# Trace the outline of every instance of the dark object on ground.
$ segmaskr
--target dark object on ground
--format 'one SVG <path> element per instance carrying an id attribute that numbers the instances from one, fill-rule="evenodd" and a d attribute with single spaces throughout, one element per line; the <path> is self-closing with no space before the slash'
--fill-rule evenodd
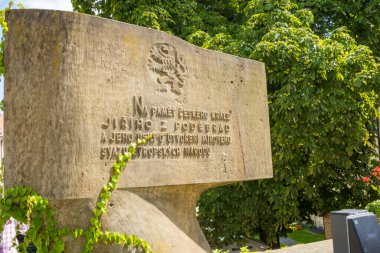
<path id="1" fill-rule="evenodd" d="M 380 227 L 376 216 L 372 213 L 370 213 L 365 210 L 346 210 L 336 211 L 331 213 L 332 223 L 332 232 L 334 253 L 380 253 Z"/>
<path id="2" fill-rule="evenodd" d="M 331 212 L 331 221 L 332 233 L 333 243 L 334 253 L 349 253 L 349 247 L 348 236 L 347 220 L 347 216 L 354 214 L 367 212 L 366 210 L 346 209 L 345 210 L 335 211 Z"/>
<path id="3" fill-rule="evenodd" d="M 313 234 L 323 234 L 324 232 L 323 228 L 317 227 L 313 227 L 311 228 L 307 231 Z"/>
<path id="4" fill-rule="evenodd" d="M 299 244 L 298 242 L 288 237 L 281 237 L 280 239 L 280 243 L 283 245 L 290 246 L 288 247 L 293 246 Z"/>
<path id="5" fill-rule="evenodd" d="M 359 213 L 361 214 L 351 215 L 347 217 L 349 237 L 350 253 L 354 253 L 358 252 L 363 253 L 380 253 L 380 228 L 378 223 L 377 216 L 372 213 Z"/>
<path id="6" fill-rule="evenodd" d="M 27 248 L 27 250 L 26 248 L 27 253 L 36 253 L 37 251 L 37 249 L 33 243 L 30 243 Z M 23 242 L 24 240 L 25 235 L 21 234 L 17 235 L 16 236 L 17 240 L 19 244 Z"/>

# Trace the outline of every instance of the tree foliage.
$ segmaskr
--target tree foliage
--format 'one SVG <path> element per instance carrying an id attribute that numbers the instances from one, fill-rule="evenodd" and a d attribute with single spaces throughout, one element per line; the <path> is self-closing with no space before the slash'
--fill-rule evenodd
<path id="1" fill-rule="evenodd" d="M 313 25 L 313 30 L 322 36 L 326 36 L 331 33 L 332 30 L 343 26 L 347 27 L 353 37 L 359 42 L 370 47 L 378 57 L 380 53 L 379 45 L 380 41 L 380 0 L 351 0 L 347 1 L 329 0 L 298 0 L 300 7 L 309 8 L 313 13 L 316 21 Z"/>
<path id="2" fill-rule="evenodd" d="M 261 61 L 266 64 L 269 99 L 274 171 L 274 178 L 270 180 L 261 180 L 213 189 L 205 193 L 200 200 L 199 220 L 208 238 L 216 244 L 222 243 L 219 238 L 224 237 L 223 243 L 259 235 L 265 242 L 276 245 L 279 235 L 285 234 L 289 223 L 313 213 L 323 213 L 336 209 L 352 206 L 358 207 L 368 202 L 371 196 L 369 189 L 357 179 L 369 171 L 375 151 L 376 128 L 375 124 L 379 85 L 379 66 L 370 48 L 375 51 L 379 40 L 379 28 L 378 1 L 351 1 L 342 3 L 338 1 L 298 1 L 299 5 L 310 9 L 300 8 L 296 3 L 289 0 L 201 0 L 168 1 L 150 0 L 72 0 L 75 10 L 166 31 L 199 46 Z M 358 44 L 356 40 L 370 47 Z"/>

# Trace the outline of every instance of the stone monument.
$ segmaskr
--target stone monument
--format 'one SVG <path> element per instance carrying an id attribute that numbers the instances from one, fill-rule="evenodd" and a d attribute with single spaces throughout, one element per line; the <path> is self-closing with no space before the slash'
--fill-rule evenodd
<path id="1" fill-rule="evenodd" d="M 258 62 L 200 48 L 168 34 L 150 29 L 78 13 L 44 10 L 12 10 L 6 14 L 9 30 L 6 38 L 5 133 L 5 186 L 29 186 L 42 195 L 49 198 L 55 208 L 60 225 L 86 228 L 101 188 L 108 180 L 115 157 L 126 150 L 130 143 L 155 132 L 155 138 L 139 149 L 135 157 L 128 165 L 116 190 L 111 197 L 107 213 L 102 219 L 104 230 L 134 234 L 147 240 L 155 252 L 209 252 L 210 248 L 197 222 L 195 208 L 196 202 L 202 192 L 212 187 L 239 181 L 272 178 L 271 149 L 265 73 L 264 63 Z M 99 245 L 96 252 L 126 252 L 126 249 Z M 65 252 L 81 252 L 81 243 L 70 242 Z"/>

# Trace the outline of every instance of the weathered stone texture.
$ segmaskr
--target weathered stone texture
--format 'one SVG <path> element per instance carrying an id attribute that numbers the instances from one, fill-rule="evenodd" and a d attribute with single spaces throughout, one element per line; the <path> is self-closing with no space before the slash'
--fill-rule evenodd
<path id="1" fill-rule="evenodd" d="M 77 13 L 36 10 L 14 10 L 6 14 L 9 28 L 6 40 L 5 129 L 5 187 L 20 185 L 29 186 L 58 203 L 63 202 L 62 212 L 76 206 L 90 206 L 98 196 L 101 188 L 108 180 L 115 156 L 138 138 L 149 133 L 156 133 L 154 140 L 143 147 L 124 173 L 114 198 L 115 205 L 104 220 L 110 230 L 123 230 L 129 222 L 122 219 L 134 214 L 141 223 L 147 217 L 151 218 L 151 227 L 144 223 L 133 224 L 134 229 L 127 231 L 144 237 L 158 249 L 163 248 L 162 252 L 170 252 L 167 245 L 178 243 L 179 238 L 194 241 L 208 251 L 207 243 L 200 232 L 194 212 L 195 202 L 202 191 L 213 186 L 238 181 L 272 177 L 270 137 L 264 64 L 200 48 L 162 32 Z M 158 246 L 155 241 L 161 239 L 166 228 L 173 229 L 173 241 L 162 242 L 167 246 Z M 75 219 L 75 213 L 71 213 L 73 217 L 62 220 L 61 225 Z M 161 221 L 165 228 L 157 229 Z M 131 201 L 137 203 L 132 209 Z"/>

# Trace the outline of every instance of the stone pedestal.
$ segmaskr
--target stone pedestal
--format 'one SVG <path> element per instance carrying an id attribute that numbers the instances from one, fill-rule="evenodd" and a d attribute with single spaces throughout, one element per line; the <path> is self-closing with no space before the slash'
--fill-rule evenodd
<path id="1" fill-rule="evenodd" d="M 234 182 L 272 177 L 271 150 L 264 64 L 200 48 L 162 32 L 82 14 L 56 11 L 36 10 L 12 10 L 6 14 L 9 30 L 6 40 L 5 68 L 5 181 L 6 187 L 22 185 L 29 186 L 42 195 L 49 198 L 58 211 L 57 218 L 62 226 L 86 228 L 101 188 L 108 180 L 113 162 L 118 154 L 125 152 L 130 143 L 152 133 L 156 134 L 154 139 L 139 149 L 123 174 L 117 190 L 112 196 L 107 214 L 102 219 L 104 229 L 134 234 L 147 240 L 155 252 L 204 252 L 211 251 L 195 218 L 195 204 L 201 192 L 218 185 Z M 81 241 L 68 243 L 66 252 L 80 252 Z M 98 245 L 97 252 L 120 252 L 117 247 Z"/>

